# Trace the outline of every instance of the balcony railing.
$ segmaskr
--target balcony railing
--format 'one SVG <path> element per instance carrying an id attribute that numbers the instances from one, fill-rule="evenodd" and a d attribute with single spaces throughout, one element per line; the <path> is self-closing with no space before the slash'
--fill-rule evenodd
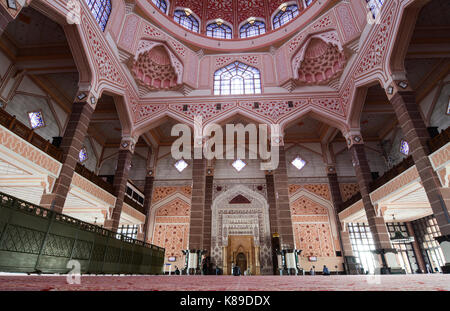
<path id="1" fill-rule="evenodd" d="M 413 158 L 410 156 L 405 158 L 402 162 L 395 166 L 380 177 L 369 184 L 370 192 L 372 192 L 379 188 L 404 172 L 410 168 L 415 165 Z M 431 154 L 435 152 L 447 144 L 450 140 L 450 126 L 445 130 L 441 131 L 441 133 L 428 141 L 429 148 Z M 357 193 L 351 198 L 342 204 L 339 209 L 339 212 L 341 212 L 361 199 L 361 194 Z"/>
<path id="2" fill-rule="evenodd" d="M 403 161 L 392 168 L 380 177 L 375 180 L 369 184 L 370 193 L 374 191 L 388 182 L 401 174 L 411 167 L 415 165 L 414 161 L 411 155 L 408 157 L 403 160 Z"/>
<path id="3" fill-rule="evenodd" d="M 3 109 L 0 109 L 0 124 L 6 128 L 26 141 L 30 143 L 55 159 L 60 162 L 62 161 L 63 153 L 61 149 L 53 145 L 42 137 L 37 134 L 31 129 L 27 126 L 18 120 L 17 120 L 15 116 L 12 116 Z"/>
<path id="4" fill-rule="evenodd" d="M 95 184 L 101 188 L 114 195 L 113 185 L 106 181 L 102 178 L 98 176 L 93 172 L 89 170 L 85 167 L 79 163 L 78 162 L 75 171 L 77 173 L 81 176 Z"/>
<path id="5" fill-rule="evenodd" d="M 111 231 L 41 207 L 0 192 L 0 271 L 10 272 L 43 273 L 69 273 L 72 266 L 67 264 L 73 259 L 80 263 L 82 273 L 111 274 L 161 274 L 163 267 L 165 250 L 157 246 L 145 243 Z"/>
<path id="6" fill-rule="evenodd" d="M 124 203 L 125 203 L 131 206 L 131 207 L 145 215 L 145 211 L 143 206 L 138 203 L 126 195 L 124 197 Z"/>
<path id="7" fill-rule="evenodd" d="M 361 193 L 359 192 L 358 192 L 349 199 L 341 204 L 341 205 L 338 210 L 338 213 L 342 212 L 344 210 L 352 205 L 362 199 Z"/>

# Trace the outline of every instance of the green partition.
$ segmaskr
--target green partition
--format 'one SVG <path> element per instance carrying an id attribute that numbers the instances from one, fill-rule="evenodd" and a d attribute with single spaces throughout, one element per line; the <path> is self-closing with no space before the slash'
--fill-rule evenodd
<path id="1" fill-rule="evenodd" d="M 51 211 L 0 192 L 0 271 L 7 272 L 48 273 L 69 273 L 74 265 L 67 265 L 73 260 L 80 265 L 81 273 L 100 274 L 161 274 L 163 270 L 164 258 L 164 249 L 113 232 L 91 224 L 86 223 L 68 216 Z"/>

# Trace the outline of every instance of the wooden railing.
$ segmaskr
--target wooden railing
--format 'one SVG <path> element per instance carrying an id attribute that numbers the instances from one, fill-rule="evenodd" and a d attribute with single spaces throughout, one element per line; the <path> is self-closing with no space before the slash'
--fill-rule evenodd
<path id="1" fill-rule="evenodd" d="M 100 177 L 98 176 L 93 172 L 89 170 L 85 167 L 79 163 L 78 162 L 75 171 L 77 173 L 81 176 L 95 184 L 101 188 L 114 195 L 113 185 L 109 183 Z"/>
<path id="2" fill-rule="evenodd" d="M 349 199 L 341 204 L 341 205 L 338 209 L 338 213 L 342 212 L 344 210 L 352 205 L 362 199 L 361 193 L 359 192 L 358 192 Z"/>
<path id="3" fill-rule="evenodd" d="M 429 145 L 430 153 L 430 154 L 433 153 L 438 150 L 449 142 L 450 142 L 450 127 L 449 127 L 446 129 L 441 131 L 441 133 L 435 137 L 429 140 L 428 145 Z"/>
<path id="4" fill-rule="evenodd" d="M 411 155 L 410 157 L 405 158 L 402 162 L 398 164 L 384 174 L 383 175 L 372 182 L 371 182 L 369 186 L 370 192 L 374 191 L 388 182 L 401 174 L 411 167 L 415 165 L 414 161 Z"/>
<path id="5" fill-rule="evenodd" d="M 126 195 L 124 197 L 124 203 L 125 203 L 131 206 L 131 207 L 145 215 L 145 212 L 144 207 L 139 204 Z"/>
<path id="6" fill-rule="evenodd" d="M 60 162 L 62 161 L 63 153 L 61 149 L 51 144 L 50 142 L 34 132 L 34 131 L 24 124 L 18 120 L 17 120 L 15 116 L 12 116 L 3 109 L 0 109 L 0 124 L 12 132 L 41 150 L 55 159 Z"/>
<path id="7" fill-rule="evenodd" d="M 369 186 L 370 192 L 372 192 L 379 188 L 388 182 L 401 174 L 411 167 L 415 165 L 413 158 L 409 156 L 400 163 L 372 182 L 371 182 Z M 441 133 L 428 141 L 429 148 L 431 154 L 435 152 L 447 144 L 450 140 L 450 126 L 445 130 L 441 131 Z M 362 194 L 358 193 L 341 205 L 338 212 L 341 212 L 361 199 L 361 195 Z"/>

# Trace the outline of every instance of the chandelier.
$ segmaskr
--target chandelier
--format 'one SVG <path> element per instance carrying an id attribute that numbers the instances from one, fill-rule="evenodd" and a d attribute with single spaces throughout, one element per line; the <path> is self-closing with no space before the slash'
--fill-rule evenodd
<path id="1" fill-rule="evenodd" d="M 410 243 L 414 242 L 414 237 L 406 236 L 404 236 L 402 232 L 398 231 L 395 231 L 394 236 L 395 237 L 391 237 L 391 243 L 396 244 L 403 244 Z M 393 222 L 395 222 L 395 217 L 393 213 Z"/>

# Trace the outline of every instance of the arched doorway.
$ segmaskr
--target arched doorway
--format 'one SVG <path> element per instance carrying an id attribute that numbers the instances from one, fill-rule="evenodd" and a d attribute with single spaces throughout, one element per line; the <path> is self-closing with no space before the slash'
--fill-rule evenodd
<path id="1" fill-rule="evenodd" d="M 246 272 L 247 268 L 247 260 L 245 254 L 241 252 L 242 253 L 238 253 L 236 257 L 236 266 L 240 267 L 241 272 L 243 275 L 245 270 Z"/>

